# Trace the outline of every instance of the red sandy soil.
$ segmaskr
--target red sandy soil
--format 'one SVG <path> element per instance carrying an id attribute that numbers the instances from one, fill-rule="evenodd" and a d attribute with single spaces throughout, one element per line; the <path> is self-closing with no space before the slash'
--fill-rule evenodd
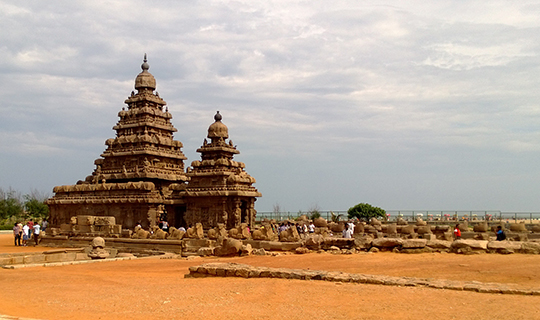
<path id="1" fill-rule="evenodd" d="M 540 296 L 490 294 L 412 287 L 392 287 L 388 286 L 276 279 L 212 278 L 183 278 L 189 267 L 207 262 L 236 262 L 250 265 L 358 273 L 503 283 L 530 288 L 540 288 L 540 255 L 508 255 L 485 254 L 468 256 L 452 254 L 403 254 L 389 253 L 338 255 L 312 253 L 304 255 L 256 256 L 232 258 L 162 259 L 157 258 L 52 267 L 36 267 L 16 269 L 0 269 L 0 314 L 41 319 L 284 319 L 520 319 L 540 319 Z M 45 247 L 13 247 L 11 235 L 0 235 L 0 253 L 50 250 Z"/>

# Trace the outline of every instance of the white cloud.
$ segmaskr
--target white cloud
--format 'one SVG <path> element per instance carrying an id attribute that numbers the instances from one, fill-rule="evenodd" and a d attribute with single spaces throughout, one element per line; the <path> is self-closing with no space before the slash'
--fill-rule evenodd
<path id="1" fill-rule="evenodd" d="M 1 131 L 0 187 L 14 186 L 23 190 L 32 178 L 20 179 L 25 170 L 6 170 L 23 164 L 37 169 L 30 173 L 45 188 L 77 181 L 91 172 L 93 160 L 104 150 L 104 140 L 115 135 L 111 129 L 140 69 L 142 55 L 147 52 L 152 73 L 156 76 L 160 94 L 168 103 L 189 163 L 193 160 L 216 110 L 220 110 L 248 170 L 257 180 L 264 197 L 257 201 L 258 210 L 269 210 L 277 201 L 289 210 L 305 210 L 316 200 L 323 209 L 345 209 L 357 202 L 373 199 L 382 207 L 419 207 L 490 208 L 490 199 L 497 197 L 506 208 L 537 208 L 540 203 L 531 190 L 538 190 L 540 174 L 536 164 L 540 149 L 540 111 L 538 86 L 540 29 L 540 5 L 535 2 L 492 1 L 488 3 L 359 1 L 300 1 L 237 1 L 187 2 L 59 1 L 37 2 L 4 1 L 0 3 L 0 63 Z M 506 182 L 520 187 L 508 190 Z M 54 172 L 53 178 L 41 171 Z"/>

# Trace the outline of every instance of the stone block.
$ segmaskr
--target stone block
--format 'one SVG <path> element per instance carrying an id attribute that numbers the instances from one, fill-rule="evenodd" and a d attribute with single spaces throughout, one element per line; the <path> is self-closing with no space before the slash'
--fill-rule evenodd
<path id="1" fill-rule="evenodd" d="M 432 233 L 426 233 L 428 234 L 424 234 L 420 237 L 423 239 L 428 240 L 436 240 L 436 235 Z"/>
<path id="2" fill-rule="evenodd" d="M 524 223 L 512 223 L 510 226 L 510 231 L 517 232 L 528 232 L 528 231 Z"/>
<path id="3" fill-rule="evenodd" d="M 327 220 L 323 218 L 319 217 L 320 218 L 316 218 L 313 222 L 316 227 L 321 228 L 326 228 L 328 224 Z"/>
<path id="4" fill-rule="evenodd" d="M 426 247 L 427 243 L 427 240 L 423 239 L 408 239 L 402 241 L 402 248 L 407 249 L 411 249 L 422 248 Z"/>
<path id="5" fill-rule="evenodd" d="M 87 215 L 77 215 L 77 224 L 80 226 L 84 226 L 93 225 L 95 220 L 95 216 Z"/>
<path id="6" fill-rule="evenodd" d="M 485 233 L 486 232 L 489 230 L 487 221 L 485 222 L 481 222 L 474 225 L 473 230 L 475 232 Z"/>
<path id="7" fill-rule="evenodd" d="M 418 228 L 417 233 L 420 234 L 427 234 L 431 233 L 431 227 L 426 225 L 422 225 L 424 226 L 418 226 Z"/>
<path id="8" fill-rule="evenodd" d="M 118 225 L 114 224 L 116 225 L 110 225 L 110 228 L 109 229 L 111 234 L 121 234 L 122 232 L 122 225 Z"/>
<path id="9" fill-rule="evenodd" d="M 198 249 L 197 253 L 201 256 L 210 256 L 214 254 L 214 248 L 208 247 L 202 247 Z"/>
<path id="10" fill-rule="evenodd" d="M 41 254 L 33 254 L 35 255 L 30 255 L 24 256 L 24 260 L 23 263 L 26 264 L 33 264 L 44 263 L 46 262 L 45 255 Z"/>
<path id="11" fill-rule="evenodd" d="M 530 254 L 540 254 L 540 243 L 536 242 L 523 242 L 520 251 L 521 253 Z"/>
<path id="12" fill-rule="evenodd" d="M 372 246 L 379 248 L 389 248 L 398 247 L 402 245 L 403 244 L 403 240 L 399 238 L 377 238 L 379 239 L 374 239 L 372 243 Z"/>
<path id="13" fill-rule="evenodd" d="M 355 247 L 358 249 L 368 249 L 372 247 L 373 238 L 370 236 L 365 236 L 363 237 L 355 237 L 354 240 Z"/>
<path id="14" fill-rule="evenodd" d="M 474 235 L 474 239 L 477 240 L 490 240 L 490 234 L 486 232 L 480 232 L 482 233 L 477 233 Z"/>
<path id="15" fill-rule="evenodd" d="M 0 257 L 0 265 L 8 265 L 12 264 L 12 257 Z"/>
<path id="16" fill-rule="evenodd" d="M 494 252 L 506 254 L 520 251 L 522 247 L 522 242 L 510 241 L 490 241 L 489 243 L 488 241 L 487 249 L 490 251 L 494 251 Z"/>
<path id="17" fill-rule="evenodd" d="M 451 241 L 439 240 L 429 240 L 428 242 L 427 240 L 426 246 L 427 246 L 434 249 L 447 249 L 451 248 L 452 244 L 452 242 Z"/>
<path id="18" fill-rule="evenodd" d="M 9 264 L 23 264 L 24 262 L 24 256 L 13 256 L 11 259 L 11 263 Z"/>
<path id="19" fill-rule="evenodd" d="M 397 224 L 391 224 L 387 225 L 386 229 L 386 233 L 389 234 L 396 234 L 397 232 Z"/>
<path id="20" fill-rule="evenodd" d="M 116 224 L 116 221 L 114 216 L 95 216 L 94 219 L 94 224 L 96 225 L 103 226 L 107 225 L 111 226 Z"/>
<path id="21" fill-rule="evenodd" d="M 76 260 L 77 254 L 72 252 L 68 253 L 64 253 L 46 254 L 45 256 L 45 260 L 47 263 L 54 262 L 65 262 L 72 261 Z"/>
<path id="22" fill-rule="evenodd" d="M 89 258 L 87 254 L 85 253 L 76 253 L 75 260 L 79 261 L 80 260 L 89 260 Z"/>
<path id="23" fill-rule="evenodd" d="M 68 232 L 72 231 L 72 225 L 70 224 L 61 224 L 60 226 L 60 230 L 66 232 Z"/>
<path id="24" fill-rule="evenodd" d="M 478 240 L 472 240 L 466 239 L 468 240 L 455 240 L 452 244 L 452 250 L 467 248 L 471 250 L 477 250 L 486 251 L 487 249 L 488 241 Z"/>
<path id="25" fill-rule="evenodd" d="M 88 233 L 95 232 L 95 230 L 94 225 L 78 225 L 78 231 L 82 233 Z"/>

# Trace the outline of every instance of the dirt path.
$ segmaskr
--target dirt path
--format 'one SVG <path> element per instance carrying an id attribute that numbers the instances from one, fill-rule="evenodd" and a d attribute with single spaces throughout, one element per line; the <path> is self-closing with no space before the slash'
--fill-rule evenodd
<path id="1" fill-rule="evenodd" d="M 371 285 L 329 283 L 324 281 L 224 278 L 183 279 L 190 266 L 212 261 L 238 262 L 258 266 L 301 268 L 316 270 L 337 270 L 346 272 L 507 283 L 527 287 L 540 288 L 540 256 L 526 255 L 482 255 L 468 256 L 449 254 L 425 254 L 411 255 L 387 253 L 347 255 L 315 254 L 235 258 L 201 258 L 193 260 L 165 259 L 147 259 L 56 267 L 40 267 L 11 270 L 0 269 L 0 314 L 43 319 L 283 319 L 540 319 L 540 297 L 487 294 L 409 287 L 390 287 Z M 29 249 L 10 246 L 11 238 L 0 234 L 0 250 L 14 252 Z"/>

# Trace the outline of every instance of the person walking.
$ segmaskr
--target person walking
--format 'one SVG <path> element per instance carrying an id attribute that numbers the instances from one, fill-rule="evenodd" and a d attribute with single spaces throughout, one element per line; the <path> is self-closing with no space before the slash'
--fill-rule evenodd
<path id="1" fill-rule="evenodd" d="M 23 235 L 22 240 L 23 246 L 27 246 L 27 242 L 29 238 L 29 233 L 30 229 L 28 225 L 29 224 L 25 224 L 22 229 L 23 229 Z"/>
<path id="2" fill-rule="evenodd" d="M 38 223 L 35 223 L 33 226 L 33 235 L 35 243 L 35 247 L 36 246 L 39 244 L 40 226 Z"/>
<path id="3" fill-rule="evenodd" d="M 13 230 L 15 246 L 21 246 L 21 232 L 20 227 L 18 223 L 15 223 Z"/>

